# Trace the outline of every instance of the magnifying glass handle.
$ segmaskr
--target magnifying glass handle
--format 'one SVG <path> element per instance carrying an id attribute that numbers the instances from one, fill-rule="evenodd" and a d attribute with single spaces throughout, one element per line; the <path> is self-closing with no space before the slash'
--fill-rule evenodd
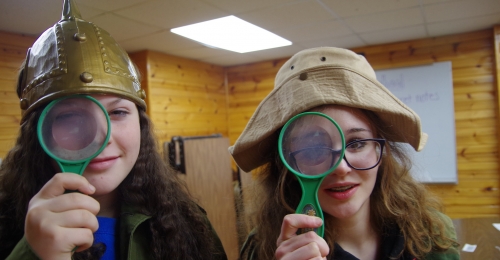
<path id="1" fill-rule="evenodd" d="M 80 175 L 82 175 L 84 170 L 89 163 L 89 161 L 87 161 L 79 163 L 66 163 L 58 161 L 58 165 L 60 166 L 62 172 L 66 172 L 73 173 Z"/>
<path id="2" fill-rule="evenodd" d="M 320 218 L 324 221 L 323 213 L 318 200 L 318 190 L 321 183 L 324 178 L 318 178 L 310 179 L 297 176 L 302 187 L 302 195 L 301 200 L 296 210 L 296 213 L 309 215 L 310 216 L 316 216 Z M 300 234 L 310 231 L 315 231 L 319 236 L 323 237 L 324 233 L 324 223 L 319 228 L 313 228 L 301 229 L 297 232 Z"/>

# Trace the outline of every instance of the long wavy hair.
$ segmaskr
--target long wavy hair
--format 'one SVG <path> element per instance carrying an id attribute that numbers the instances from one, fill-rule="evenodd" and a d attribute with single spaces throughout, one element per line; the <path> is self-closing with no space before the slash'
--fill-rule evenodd
<path id="1" fill-rule="evenodd" d="M 414 180 L 409 171 L 411 167 L 411 161 L 402 146 L 395 142 L 390 132 L 373 112 L 365 110 L 361 110 L 367 117 L 371 126 L 375 128 L 379 138 L 387 139 L 381 163 L 378 170 L 376 183 L 370 198 L 370 210 L 372 225 L 381 234 L 386 226 L 397 225 L 405 238 L 405 249 L 399 254 L 408 253 L 419 259 L 432 251 L 443 251 L 458 244 L 452 238 L 446 236 L 446 224 L 442 219 L 441 215 L 442 206 L 437 198 L 429 193 L 424 185 Z M 277 248 L 276 243 L 284 216 L 295 212 L 301 198 L 301 186 L 293 175 L 281 162 L 278 151 L 274 149 L 268 156 L 268 163 L 257 170 L 256 175 L 257 179 L 254 183 L 255 187 L 251 190 L 255 193 L 253 202 L 259 205 L 253 205 L 256 210 L 254 215 L 249 217 L 253 223 L 260 223 L 255 227 L 254 240 L 252 246 L 254 252 L 247 251 L 242 252 L 242 259 L 246 259 L 249 253 L 253 253 L 259 259 L 275 259 L 274 255 Z M 325 224 L 325 232 L 324 237 L 330 248 L 329 258 L 333 255 L 334 245 L 337 234 L 335 227 L 335 218 L 324 212 Z M 322 111 L 322 106 L 314 110 Z"/>
<path id="2" fill-rule="evenodd" d="M 143 109 L 138 108 L 141 133 L 140 151 L 136 162 L 130 173 L 118 187 L 120 196 L 119 203 L 135 208 L 140 213 L 151 216 L 149 223 L 149 228 L 151 235 L 150 251 L 153 259 L 212 259 L 216 251 L 212 231 L 205 214 L 192 200 L 184 184 L 178 179 L 177 175 L 163 160 L 157 149 L 157 142 L 154 136 L 151 122 Z M 43 107 L 29 114 L 22 125 L 15 145 L 9 152 L 0 166 L 0 259 L 6 258 L 24 234 L 24 224 L 29 201 L 56 172 L 52 165 L 50 157 L 44 152 L 37 138 L 37 123 Z M 74 254 L 73 259 L 98 259 L 103 250 L 102 245 L 96 245 L 87 250 Z"/>

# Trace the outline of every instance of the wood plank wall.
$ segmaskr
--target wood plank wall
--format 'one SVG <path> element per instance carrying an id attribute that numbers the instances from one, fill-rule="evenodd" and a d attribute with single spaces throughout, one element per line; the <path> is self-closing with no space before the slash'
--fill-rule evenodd
<path id="1" fill-rule="evenodd" d="M 430 189 L 442 198 L 448 214 L 453 218 L 472 217 L 500 216 L 500 181 L 498 157 L 498 139 L 499 103 L 496 78 L 498 74 L 495 65 L 495 48 L 500 40 L 499 30 L 488 29 L 469 33 L 353 49 L 357 52 L 362 52 L 376 69 L 415 65 L 436 61 L 452 61 L 455 104 L 455 117 L 457 141 L 458 173 L 459 181 L 458 185 L 429 185 Z M 175 135 L 189 136 L 219 133 L 230 138 L 230 142 L 234 143 L 258 104 L 272 89 L 276 72 L 287 59 L 282 59 L 226 68 L 150 51 L 144 51 L 130 55 L 140 67 L 148 96 L 148 111 L 155 125 L 157 134 L 161 142 L 170 140 Z M 15 92 L 15 83 L 18 69 L 28 49 L 36 38 L 15 34 L 0 32 L 0 95 L 0 158 L 3 158 L 12 145 L 17 134 L 20 115 L 17 96 Z M 227 79 L 227 91 L 224 83 Z"/>
<path id="2" fill-rule="evenodd" d="M 21 117 L 21 110 L 19 104 L 19 99 L 16 93 L 16 87 L 18 72 L 23 61 L 26 57 L 27 49 L 32 46 L 37 37 L 28 36 L 0 31 L 0 158 L 4 158 L 7 153 L 13 146 L 17 137 L 19 129 L 19 125 Z"/>
<path id="3" fill-rule="evenodd" d="M 188 136 L 209 135 L 218 133 L 228 137 L 227 110 L 227 100 L 223 67 L 151 51 L 141 51 L 130 55 L 141 71 L 148 98 L 148 113 L 154 123 L 159 142 L 170 141 L 172 136 Z"/>
<path id="4" fill-rule="evenodd" d="M 453 218 L 500 216 L 500 180 L 498 156 L 499 143 L 497 135 L 498 121 L 498 100 L 495 82 L 495 63 L 493 29 L 468 33 L 353 49 L 353 51 L 364 54 L 375 69 L 381 69 L 426 64 L 431 62 L 452 61 L 455 108 L 458 172 L 458 185 L 428 185 L 430 189 L 442 198 L 447 214 Z M 226 68 L 229 93 L 229 136 L 232 144 L 236 140 L 259 103 L 272 89 L 275 75 L 280 67 L 287 59 L 270 61 Z"/>

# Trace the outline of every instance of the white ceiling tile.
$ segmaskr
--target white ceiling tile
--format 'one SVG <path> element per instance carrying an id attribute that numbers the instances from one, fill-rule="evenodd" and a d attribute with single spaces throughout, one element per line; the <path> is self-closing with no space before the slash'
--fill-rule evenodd
<path id="1" fill-rule="evenodd" d="M 419 0 L 378 0 L 374 1 L 360 0 L 338 1 L 340 0 L 319 0 L 321 1 L 340 17 L 346 17 L 363 15 L 389 11 L 407 8 L 415 7 L 419 7 Z"/>
<path id="2" fill-rule="evenodd" d="M 461 1 L 456 1 L 424 6 L 424 10 L 427 22 L 429 23 L 453 20 L 480 16 L 487 15 L 500 12 L 500 0 L 463 0 Z"/>
<path id="3" fill-rule="evenodd" d="M 421 25 L 416 26 L 386 30 L 360 34 L 360 36 L 368 45 L 372 45 L 388 43 L 418 39 L 427 37 L 425 27 Z"/>
<path id="4" fill-rule="evenodd" d="M 432 37 L 444 35 L 461 33 L 466 32 L 473 31 L 490 28 L 492 24 L 500 24 L 500 11 L 499 13 L 488 15 L 471 18 L 455 20 L 448 21 L 428 24 L 427 26 L 430 36 Z"/>
<path id="5" fill-rule="evenodd" d="M 92 18 L 96 16 L 104 14 L 106 11 L 89 6 L 82 5 L 78 5 L 78 7 L 81 13 L 82 19 L 86 20 L 87 21 L 91 21 Z"/>
<path id="6" fill-rule="evenodd" d="M 151 1 L 115 12 L 122 16 L 130 17 L 131 19 L 152 25 L 161 27 L 167 29 L 171 29 L 177 27 L 214 19 L 230 15 L 204 3 L 194 0 L 171 0 L 169 1 Z"/>
<path id="7" fill-rule="evenodd" d="M 13 0 L 0 0 L 0 30 L 6 31 L 17 32 L 34 35 L 39 35 L 44 32 L 47 28 L 51 27 L 61 19 L 63 5 L 61 1 L 47 1 Z"/>
<path id="8" fill-rule="evenodd" d="M 268 60 L 281 58 L 285 58 L 293 56 L 294 54 L 304 49 L 304 47 L 296 44 L 291 44 L 293 45 L 276 48 L 259 51 L 253 52 L 253 55 L 263 60 Z"/>
<path id="9" fill-rule="evenodd" d="M 205 59 L 214 58 L 230 54 L 237 54 L 223 49 L 213 48 L 201 45 L 194 48 L 188 48 L 176 50 L 175 51 L 170 53 L 170 54 L 187 58 L 195 60 L 201 60 Z"/>
<path id="10" fill-rule="evenodd" d="M 346 24 L 356 32 L 359 33 L 364 33 L 376 31 L 416 25 L 423 24 L 424 22 L 420 9 L 416 7 L 416 8 L 405 9 L 403 10 L 390 11 L 383 13 L 369 14 L 361 16 L 351 17 L 344 20 Z"/>
<path id="11" fill-rule="evenodd" d="M 99 9 L 107 11 L 112 11 L 121 9 L 142 3 L 143 3 L 149 0 L 121 0 L 117 1 L 103 0 L 76 0 L 78 7 L 85 6 L 93 7 Z"/>
<path id="12" fill-rule="evenodd" d="M 270 31 L 281 28 L 287 28 L 293 26 L 301 26 L 323 20 L 329 20 L 333 18 L 323 7 L 313 0 L 309 0 L 305 1 L 301 1 L 275 6 L 265 9 L 243 14 L 237 17 Z"/>
<path id="13" fill-rule="evenodd" d="M 451 2 L 456 1 L 454 2 L 464 1 L 462 0 L 421 0 L 423 5 L 431 4 L 442 3 L 447 2 Z"/>
<path id="14" fill-rule="evenodd" d="M 271 1 L 267 0 L 254 0 L 250 1 L 246 0 L 204 0 L 204 2 L 210 3 L 210 4 L 230 13 L 234 15 L 245 12 L 261 9 L 272 6 L 280 5 L 284 3 L 295 1 L 296 0 L 275 0 Z"/>
<path id="15" fill-rule="evenodd" d="M 352 48 L 364 46 L 367 45 L 356 35 L 347 35 L 345 36 L 332 38 L 319 40 L 311 41 L 300 42 L 299 45 L 300 44 L 306 48 L 310 48 L 328 46 L 344 48 Z"/>
<path id="16" fill-rule="evenodd" d="M 310 23 L 300 26 L 294 26 L 281 29 L 277 29 L 275 33 L 293 42 L 297 42 L 309 40 L 317 40 L 341 36 L 348 35 L 352 34 L 353 32 L 341 22 L 336 20 L 328 20 L 330 21 L 325 21 Z"/>
<path id="17" fill-rule="evenodd" d="M 173 55 L 225 66 L 242 64 L 290 56 L 302 49 L 321 46 L 334 46 L 348 48 L 403 40 L 468 32 L 488 28 L 500 23 L 500 0 L 76 0 L 83 19 L 93 22 L 110 33 L 124 49 L 130 52 L 148 49 Z M 291 46 L 243 54 L 210 48 L 180 36 L 170 33 L 171 28 L 222 17 L 228 15 L 235 15 L 292 41 Z M 60 20 L 63 6 L 63 0 L 0 0 L 0 30 L 37 36 Z"/>
<path id="18" fill-rule="evenodd" d="M 138 38 L 121 41 L 117 41 L 125 50 L 129 52 L 133 52 L 147 49 L 150 50 L 168 53 L 172 53 L 178 50 L 193 48 L 199 48 L 200 44 L 186 38 L 179 36 L 168 31 L 161 31 L 163 32 L 156 33 L 149 35 L 138 37 Z"/>
<path id="19" fill-rule="evenodd" d="M 160 31 L 163 29 L 157 27 L 151 26 L 147 26 L 132 20 L 123 18 L 118 16 L 111 13 L 107 13 L 93 18 L 92 21 L 97 25 L 103 29 L 109 32 L 116 41 L 131 39 L 134 38 Z"/>

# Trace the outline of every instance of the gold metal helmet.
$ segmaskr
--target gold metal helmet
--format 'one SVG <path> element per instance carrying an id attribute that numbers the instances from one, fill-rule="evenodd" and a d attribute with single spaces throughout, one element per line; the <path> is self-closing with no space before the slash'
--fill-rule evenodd
<path id="1" fill-rule="evenodd" d="M 90 22 L 83 20 L 77 7 L 71 0 L 64 0 L 62 19 L 42 34 L 28 51 L 24 67 L 20 72 L 17 90 L 22 111 L 22 123 L 25 119 L 26 115 L 41 105 L 60 97 L 75 94 L 114 94 L 130 100 L 145 109 L 145 93 L 140 84 L 138 71 L 126 52 L 119 46 L 109 33 Z"/>

